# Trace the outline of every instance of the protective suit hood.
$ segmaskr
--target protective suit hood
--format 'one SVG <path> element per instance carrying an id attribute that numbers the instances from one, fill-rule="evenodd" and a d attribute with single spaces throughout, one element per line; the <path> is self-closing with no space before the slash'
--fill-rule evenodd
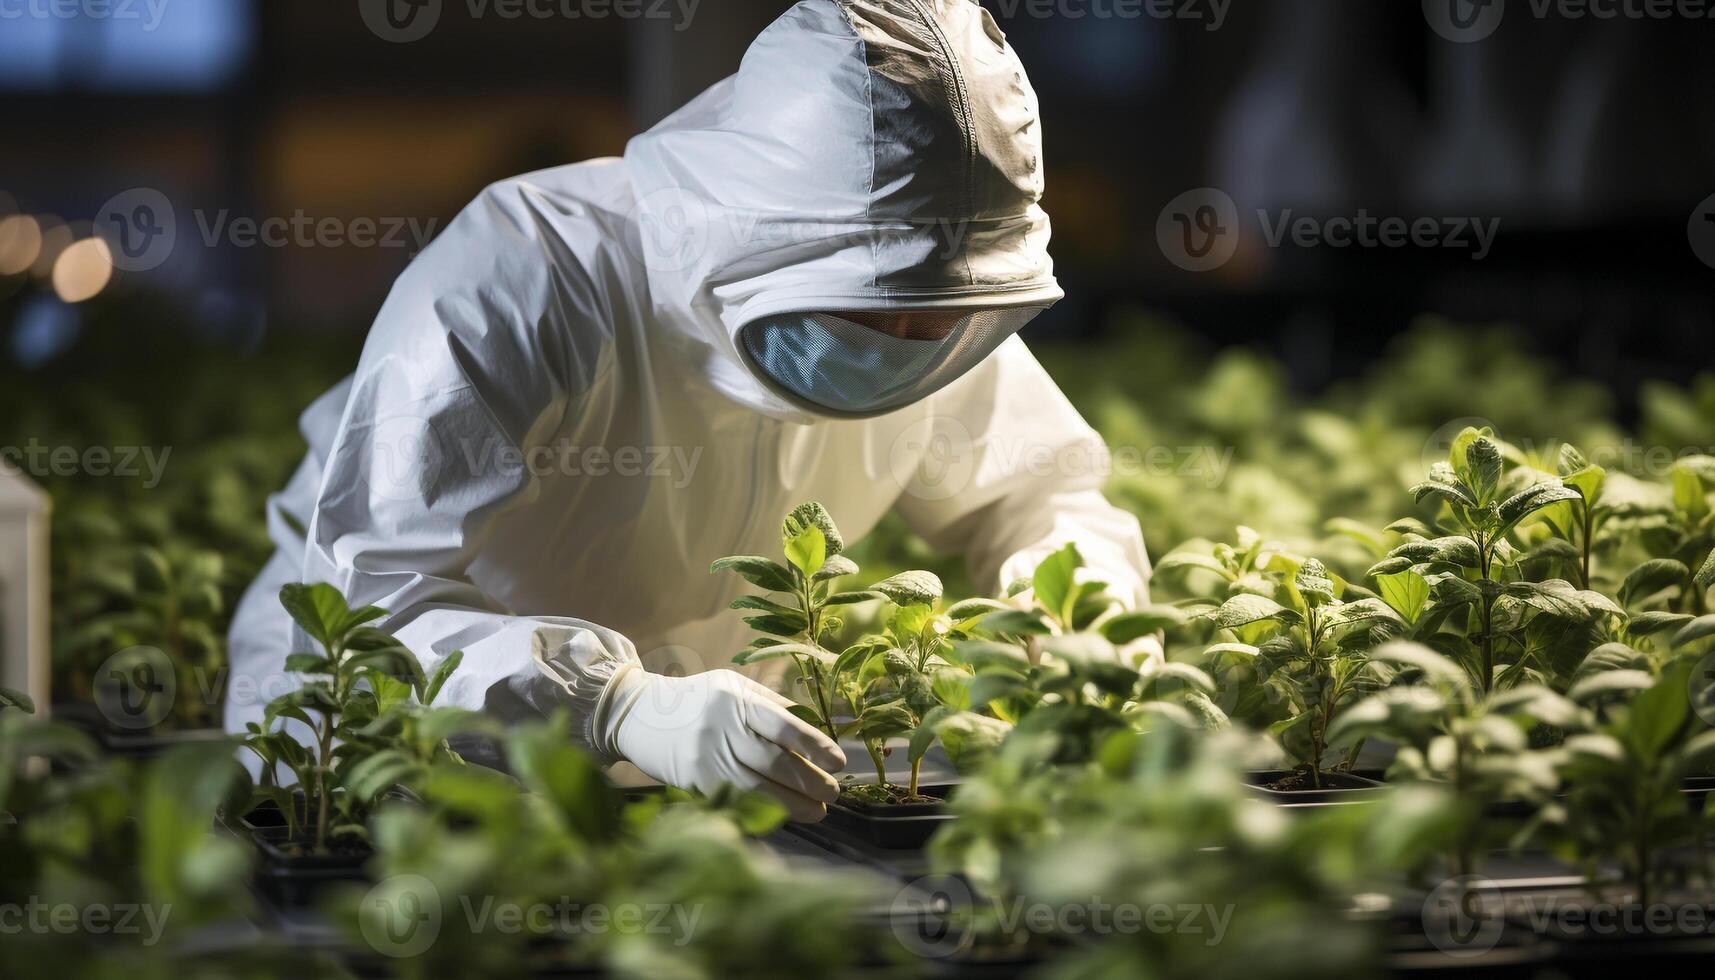
<path id="1" fill-rule="evenodd" d="M 1043 183 L 1038 103 L 1019 62 L 990 15 L 974 0 L 804 0 L 785 13 L 753 42 L 738 71 L 629 144 L 625 158 L 635 188 L 639 259 L 646 268 L 655 315 L 699 351 L 702 370 L 724 394 L 766 415 L 803 421 L 808 415 L 757 375 L 740 351 L 739 330 L 758 318 L 789 311 L 1046 307 L 1062 297 L 1047 250 L 1050 222 L 1039 204 Z"/>

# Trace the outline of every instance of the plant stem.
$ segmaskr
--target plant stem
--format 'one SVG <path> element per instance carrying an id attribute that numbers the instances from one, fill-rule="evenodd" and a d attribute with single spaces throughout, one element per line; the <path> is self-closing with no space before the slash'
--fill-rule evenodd
<path id="1" fill-rule="evenodd" d="M 883 791 L 889 785 L 885 768 L 885 758 L 878 740 L 866 740 L 865 744 L 876 770 L 878 780 L 877 784 Z"/>
<path id="2" fill-rule="evenodd" d="M 1485 587 L 1482 592 L 1481 609 L 1481 620 L 1482 636 L 1481 645 L 1482 661 L 1480 678 L 1482 691 L 1486 694 L 1490 692 L 1492 686 L 1493 666 L 1493 647 L 1492 626 L 1493 600 L 1491 588 Z M 1487 585 L 1491 584 L 1492 556 L 1486 541 L 1479 545 L 1479 551 L 1482 581 Z"/>
<path id="3" fill-rule="evenodd" d="M 909 790 L 909 796 L 915 798 L 919 793 L 919 788 L 920 770 L 922 762 L 922 758 L 920 757 L 912 762 L 910 771 Z"/>
<path id="4" fill-rule="evenodd" d="M 1593 533 L 1593 512 L 1589 503 L 1585 502 L 1582 507 L 1584 515 L 1581 556 L 1581 588 L 1586 589 L 1590 588 L 1592 569 Z"/>

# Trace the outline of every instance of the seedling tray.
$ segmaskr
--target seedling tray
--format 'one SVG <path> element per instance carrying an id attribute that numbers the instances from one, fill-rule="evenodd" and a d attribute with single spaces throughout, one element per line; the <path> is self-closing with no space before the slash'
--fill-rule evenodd
<path id="1" fill-rule="evenodd" d="M 806 825 L 812 831 L 817 827 L 825 827 L 872 846 L 885 849 L 910 850 L 920 849 L 936 830 L 957 818 L 947 812 L 943 802 L 890 805 L 878 805 L 843 797 L 828 807 L 828 815 L 821 825 Z M 920 788 L 922 795 L 944 799 L 953 787 L 949 785 L 934 785 Z"/>
<path id="2" fill-rule="evenodd" d="M 1244 779 L 1253 792 L 1280 804 L 1318 804 L 1363 802 L 1374 797 L 1385 784 L 1375 779 L 1349 772 L 1323 773 L 1323 786 L 1319 788 L 1309 787 L 1302 789 L 1275 789 L 1270 785 L 1298 774 L 1301 770 L 1261 770 L 1247 773 Z"/>
<path id="3" fill-rule="evenodd" d="M 108 755 L 132 758 L 149 758 L 181 745 L 218 741 L 232 737 L 220 728 L 206 728 L 174 730 L 146 729 L 129 730 L 112 726 L 92 705 L 79 702 L 63 702 L 52 706 L 52 718 L 86 731 Z"/>
<path id="4" fill-rule="evenodd" d="M 322 896 L 338 885 L 368 881 L 364 868 L 373 853 L 366 846 L 324 855 L 294 853 L 289 847 L 288 832 L 284 817 L 272 803 L 266 803 L 252 810 L 239 821 L 239 831 L 250 840 L 257 849 L 260 859 L 254 882 L 257 891 L 271 902 L 287 907 L 301 907 L 313 904 Z"/>

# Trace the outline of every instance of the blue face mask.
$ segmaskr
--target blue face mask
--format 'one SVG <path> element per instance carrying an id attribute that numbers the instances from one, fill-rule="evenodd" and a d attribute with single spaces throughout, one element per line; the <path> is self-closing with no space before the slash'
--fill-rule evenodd
<path id="1" fill-rule="evenodd" d="M 865 414 L 900 406 L 923 396 L 914 394 L 945 360 L 944 353 L 960 346 L 958 330 L 939 340 L 899 339 L 833 315 L 793 312 L 750 323 L 742 332 L 744 346 L 755 367 L 788 392 L 813 405 L 841 413 Z"/>

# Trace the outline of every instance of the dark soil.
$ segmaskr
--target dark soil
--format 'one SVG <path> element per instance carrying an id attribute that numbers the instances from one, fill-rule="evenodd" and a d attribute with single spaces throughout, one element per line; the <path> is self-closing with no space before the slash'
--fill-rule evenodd
<path id="1" fill-rule="evenodd" d="M 846 786 L 841 793 L 841 799 L 876 806 L 891 806 L 941 803 L 945 801 L 937 797 L 920 794 L 913 795 L 904 787 L 890 785 L 884 786 L 869 784 Z"/>
<path id="2" fill-rule="evenodd" d="M 1266 784 L 1265 789 L 1282 792 L 1305 791 L 1320 789 L 1352 789 L 1373 788 L 1372 784 L 1346 773 L 1325 771 L 1320 774 L 1320 787 L 1315 784 L 1309 771 L 1300 769 L 1287 776 Z"/>

